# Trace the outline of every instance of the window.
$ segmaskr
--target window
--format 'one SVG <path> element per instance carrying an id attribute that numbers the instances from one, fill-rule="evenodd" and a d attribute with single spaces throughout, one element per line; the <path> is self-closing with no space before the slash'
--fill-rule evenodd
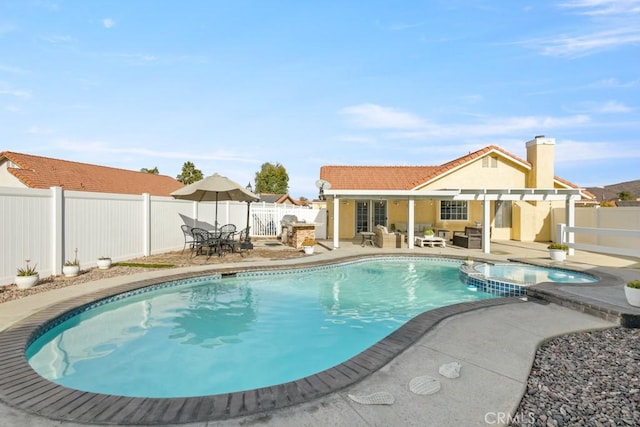
<path id="1" fill-rule="evenodd" d="M 512 207 L 512 201 L 505 201 L 497 200 L 495 203 L 495 227 L 500 228 L 510 228 L 512 225 L 511 217 Z"/>
<path id="2" fill-rule="evenodd" d="M 459 220 L 464 221 L 468 220 L 468 202 L 464 201 L 440 201 L 440 218 L 442 221 L 449 220 Z"/>
<path id="3" fill-rule="evenodd" d="M 482 158 L 482 167 L 485 168 L 497 168 L 497 157 L 493 157 L 487 156 Z"/>

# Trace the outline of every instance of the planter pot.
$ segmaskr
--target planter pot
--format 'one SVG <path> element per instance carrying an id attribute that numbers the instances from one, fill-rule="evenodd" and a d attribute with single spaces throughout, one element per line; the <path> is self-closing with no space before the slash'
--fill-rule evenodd
<path id="1" fill-rule="evenodd" d="M 314 253 L 314 246 L 303 246 L 303 251 L 304 249 L 305 254 L 309 255 Z"/>
<path id="2" fill-rule="evenodd" d="M 15 282 L 18 288 L 21 289 L 26 289 L 30 288 L 35 285 L 38 281 L 39 279 L 39 275 L 35 274 L 37 275 L 25 276 L 16 276 L 15 278 Z"/>
<path id="3" fill-rule="evenodd" d="M 77 265 L 66 265 L 68 266 L 63 266 L 63 272 L 64 276 L 69 277 L 73 277 L 78 275 L 81 268 Z"/>
<path id="4" fill-rule="evenodd" d="M 110 259 L 98 259 L 97 261 L 97 265 L 99 269 L 109 269 L 112 263 L 112 260 Z"/>
<path id="5" fill-rule="evenodd" d="M 636 307 L 640 307 L 640 289 L 636 288 L 631 288 L 625 285 L 624 290 L 625 288 L 625 295 L 627 300 L 629 304 Z"/>
<path id="6" fill-rule="evenodd" d="M 472 260 L 465 260 L 464 263 L 465 265 L 470 266 L 474 264 L 474 261 Z"/>
<path id="7" fill-rule="evenodd" d="M 566 253 L 564 250 L 558 249 L 551 249 L 549 250 L 550 258 L 554 261 L 559 261 L 561 262 L 566 260 Z"/>

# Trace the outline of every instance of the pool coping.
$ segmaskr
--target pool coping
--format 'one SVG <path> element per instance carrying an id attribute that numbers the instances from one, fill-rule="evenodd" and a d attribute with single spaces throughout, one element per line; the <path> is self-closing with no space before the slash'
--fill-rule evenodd
<path id="1" fill-rule="evenodd" d="M 527 297 L 544 300 L 553 303 L 581 312 L 595 316 L 627 328 L 640 328 L 640 310 L 629 307 L 623 307 L 617 304 L 563 290 L 564 289 L 587 289 L 596 287 L 600 288 L 607 287 L 612 289 L 623 286 L 626 282 L 621 278 L 598 269 L 593 270 L 572 265 L 554 265 L 529 259 L 522 259 L 514 258 L 509 261 L 545 267 L 559 268 L 592 275 L 598 278 L 598 282 L 577 284 L 565 283 L 556 283 L 546 282 L 533 285 L 527 287 Z"/>
<path id="2" fill-rule="evenodd" d="M 37 374 L 27 362 L 24 354 L 27 345 L 43 324 L 79 307 L 119 294 L 167 282 L 215 274 L 229 275 L 242 272 L 289 269 L 293 270 L 372 258 L 367 256 L 343 257 L 338 261 L 315 262 L 284 266 L 256 266 L 240 268 L 225 268 L 177 274 L 163 277 L 134 281 L 56 303 L 18 322 L 0 333 L 0 400 L 12 407 L 50 419 L 93 424 L 124 424 L 128 425 L 179 424 L 230 419 L 299 404 L 339 391 L 364 379 L 380 369 L 413 344 L 440 321 L 455 315 L 482 308 L 521 302 L 519 298 L 498 298 L 462 303 L 428 311 L 417 316 L 377 343 L 342 364 L 302 379 L 274 386 L 240 392 L 195 397 L 173 398 L 148 398 L 128 397 L 85 392 L 64 387 L 51 382 Z M 453 257 L 438 257 L 418 255 L 408 257 L 457 259 Z M 397 255 L 380 255 L 373 258 L 397 258 Z"/>

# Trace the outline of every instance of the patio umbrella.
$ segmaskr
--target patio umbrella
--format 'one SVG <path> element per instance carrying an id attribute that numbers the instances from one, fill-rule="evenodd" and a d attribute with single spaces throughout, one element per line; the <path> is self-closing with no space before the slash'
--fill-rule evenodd
<path id="1" fill-rule="evenodd" d="M 201 180 L 186 186 L 171 193 L 174 198 L 181 199 L 191 200 L 200 202 L 205 201 L 215 201 L 215 226 L 218 227 L 218 201 L 241 201 L 250 202 L 259 200 L 258 196 L 248 190 L 234 181 L 215 172 L 214 174 Z"/>

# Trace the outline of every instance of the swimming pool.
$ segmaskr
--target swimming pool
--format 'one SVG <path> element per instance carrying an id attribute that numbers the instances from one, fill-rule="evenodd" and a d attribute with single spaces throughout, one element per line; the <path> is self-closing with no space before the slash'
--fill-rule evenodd
<path id="1" fill-rule="evenodd" d="M 570 270 L 516 263 L 504 264 L 488 264 L 482 263 L 474 266 L 474 270 L 489 278 L 500 278 L 519 283 L 528 284 L 533 284 L 546 282 L 565 283 L 593 283 L 598 281 L 599 279 L 591 275 Z"/>
<path id="2" fill-rule="evenodd" d="M 42 376 L 54 382 L 74 389 L 124 396 L 165 397 L 183 397 L 217 394 L 268 386 L 298 379 L 337 365 L 368 348 L 422 312 L 460 302 L 494 298 L 494 295 L 470 291 L 458 278 L 459 261 L 436 259 L 403 259 L 387 258 L 291 272 L 256 273 L 232 278 L 179 282 L 125 297 L 119 296 L 85 307 L 62 320 L 56 321 L 29 345 L 26 353 L 32 367 Z"/>

